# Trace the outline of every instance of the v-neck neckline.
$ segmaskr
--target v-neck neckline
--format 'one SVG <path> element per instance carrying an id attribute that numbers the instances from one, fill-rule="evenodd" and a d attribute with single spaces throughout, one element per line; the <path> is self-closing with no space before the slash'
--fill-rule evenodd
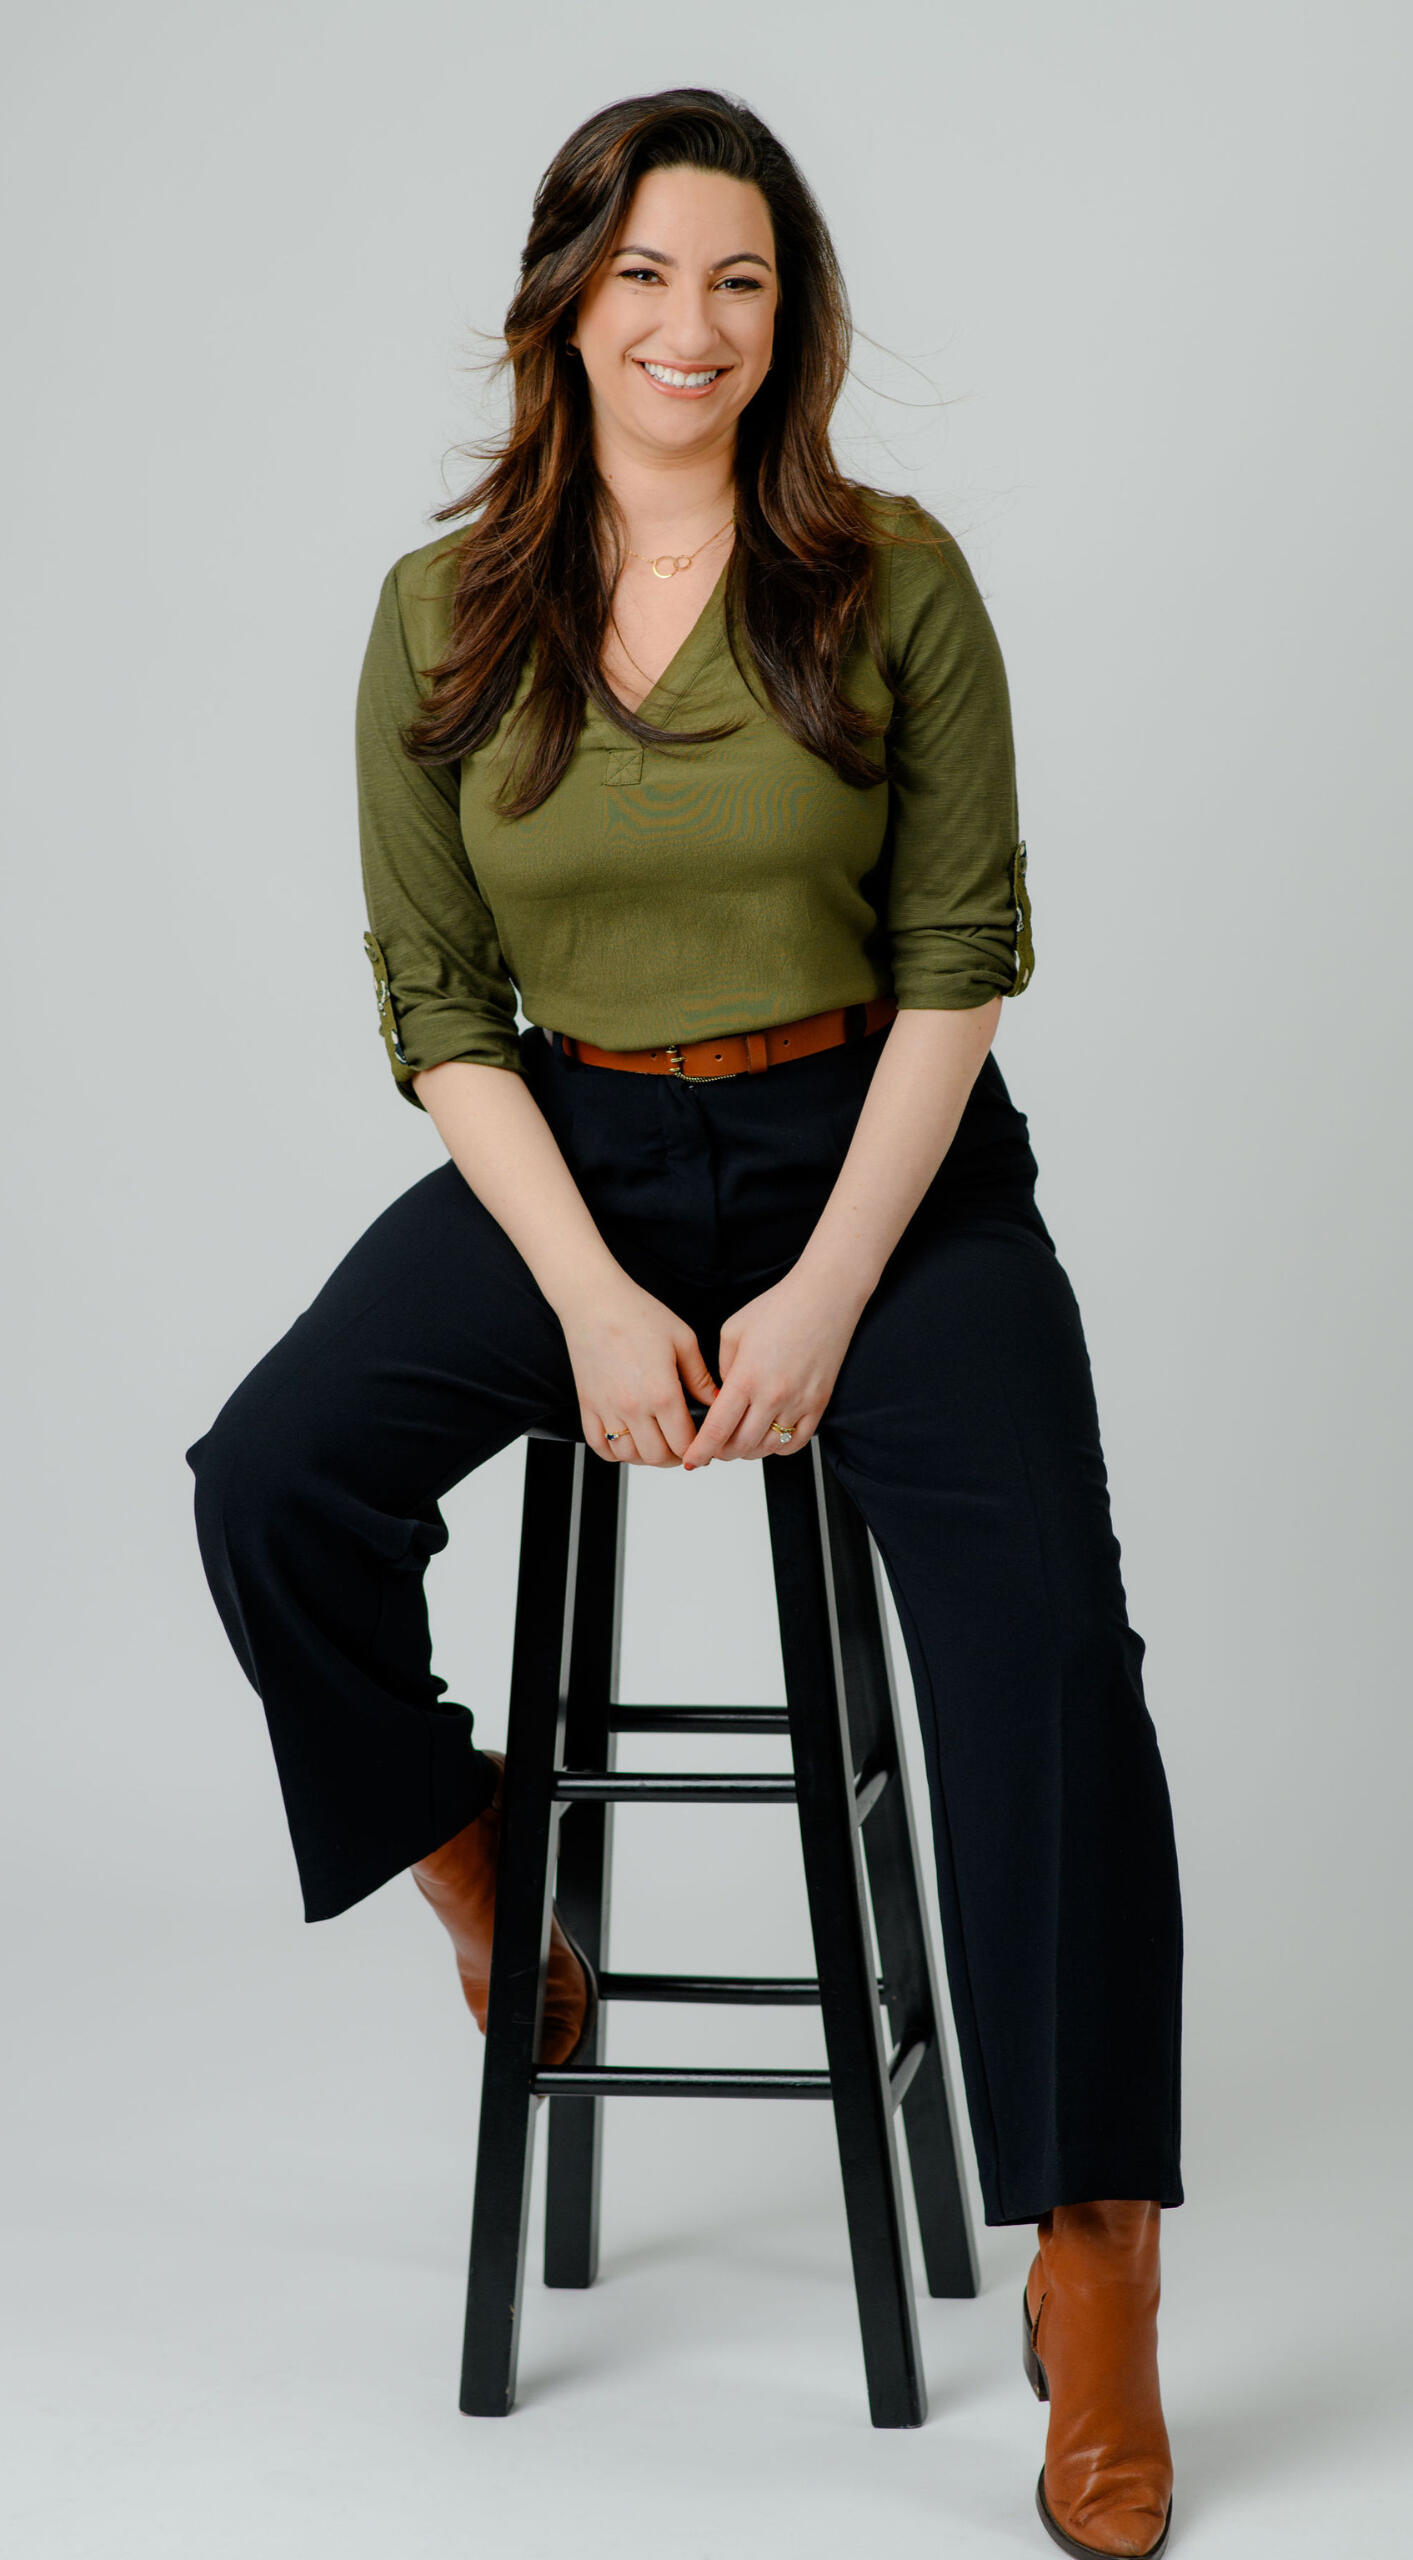
<path id="1" fill-rule="evenodd" d="M 660 676 L 632 709 L 632 716 L 643 716 L 661 693 L 680 690 L 684 672 L 694 671 L 698 651 L 708 635 L 714 636 L 719 618 L 716 608 L 723 590 L 731 555 L 729 551 L 717 578 L 699 613 Z M 615 696 L 624 712 L 631 708 Z"/>

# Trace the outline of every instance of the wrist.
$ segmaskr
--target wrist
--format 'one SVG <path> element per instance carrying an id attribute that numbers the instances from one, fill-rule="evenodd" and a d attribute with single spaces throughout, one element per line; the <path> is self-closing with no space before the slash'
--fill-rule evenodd
<path id="1" fill-rule="evenodd" d="M 816 1288 L 832 1307 L 845 1306 L 857 1319 L 881 1278 L 881 1270 L 853 1244 L 836 1242 L 818 1228 L 793 1266 L 796 1273 L 805 1284 Z"/>
<path id="2" fill-rule="evenodd" d="M 566 1326 L 577 1320 L 588 1310 L 599 1305 L 619 1287 L 635 1285 L 606 1246 L 602 1246 L 601 1252 L 576 1255 L 572 1267 L 540 1280 L 541 1289 L 562 1325 Z"/>

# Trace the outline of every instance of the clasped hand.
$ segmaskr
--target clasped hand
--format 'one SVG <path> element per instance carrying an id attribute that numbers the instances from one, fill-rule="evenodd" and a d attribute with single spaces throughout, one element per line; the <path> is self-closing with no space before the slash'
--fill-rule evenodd
<path id="1" fill-rule="evenodd" d="M 588 1446 L 605 1458 L 692 1470 L 716 1458 L 733 1459 L 795 1454 L 809 1442 L 826 1408 L 861 1310 L 838 1289 L 799 1267 L 733 1312 L 720 1327 L 721 1382 L 714 1381 L 690 1324 L 626 1275 L 563 1319 Z M 699 1429 L 694 1429 L 686 1395 L 711 1406 Z M 772 1427 L 778 1421 L 792 1430 L 787 1444 Z"/>

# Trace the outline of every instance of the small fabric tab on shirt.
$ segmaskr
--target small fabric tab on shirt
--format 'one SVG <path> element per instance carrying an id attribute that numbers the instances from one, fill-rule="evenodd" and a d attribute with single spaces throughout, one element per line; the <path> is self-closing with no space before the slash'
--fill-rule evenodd
<path id="1" fill-rule="evenodd" d="M 1023 840 L 1015 849 L 1012 862 L 1012 894 L 1015 907 L 1017 954 L 1013 983 L 1007 993 L 1014 996 L 1022 992 L 1029 983 L 1034 971 L 1034 955 L 1031 910 L 1026 878 L 1027 862 L 1027 847 Z"/>
<path id="2" fill-rule="evenodd" d="M 389 974 L 381 945 L 370 930 L 363 937 L 364 947 L 373 970 L 380 1029 L 390 1058 L 405 1067 L 407 1063 L 400 1039 L 399 1028 L 391 994 Z"/>
<path id="3" fill-rule="evenodd" d="M 630 747 L 610 751 L 605 758 L 604 786 L 635 784 L 642 781 L 643 753 L 642 747 Z"/>

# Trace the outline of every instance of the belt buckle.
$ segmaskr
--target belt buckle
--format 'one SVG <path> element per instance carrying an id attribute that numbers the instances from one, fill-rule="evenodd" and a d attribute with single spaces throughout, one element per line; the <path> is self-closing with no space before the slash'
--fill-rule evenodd
<path id="1" fill-rule="evenodd" d="M 681 1080 L 692 1082 L 733 1080 L 748 1070 L 729 1070 L 719 1075 L 692 1075 L 682 1065 L 682 1050 L 679 1044 L 664 1044 L 665 1052 L 671 1063 L 670 1072 Z"/>

